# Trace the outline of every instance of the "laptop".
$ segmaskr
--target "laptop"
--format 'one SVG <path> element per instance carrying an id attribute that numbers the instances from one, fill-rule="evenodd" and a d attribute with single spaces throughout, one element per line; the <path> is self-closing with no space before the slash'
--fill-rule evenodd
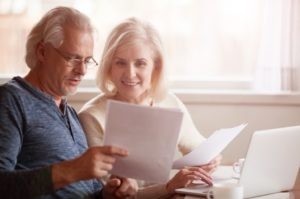
<path id="1" fill-rule="evenodd" d="M 227 179 L 220 180 L 213 183 L 236 182 L 242 184 L 244 188 L 244 197 L 246 198 L 259 196 L 291 190 L 295 183 L 300 164 L 300 157 L 299 153 L 300 149 L 300 126 L 292 126 L 294 127 L 289 127 L 257 131 L 253 135 L 248 150 L 240 178 L 239 180 Z M 189 187 L 176 189 L 176 192 L 183 194 L 205 196 L 209 188 L 208 185 L 200 184 Z"/>

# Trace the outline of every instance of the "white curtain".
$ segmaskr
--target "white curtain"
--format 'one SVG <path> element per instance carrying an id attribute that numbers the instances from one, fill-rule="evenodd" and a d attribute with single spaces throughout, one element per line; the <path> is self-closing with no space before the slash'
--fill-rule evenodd
<path id="1" fill-rule="evenodd" d="M 258 58 L 255 79 L 254 86 L 256 90 L 263 91 L 279 92 L 282 91 L 300 91 L 300 0 L 265 0 L 264 5 L 262 8 L 262 14 L 263 18 L 260 31 L 260 39 L 258 49 Z"/>

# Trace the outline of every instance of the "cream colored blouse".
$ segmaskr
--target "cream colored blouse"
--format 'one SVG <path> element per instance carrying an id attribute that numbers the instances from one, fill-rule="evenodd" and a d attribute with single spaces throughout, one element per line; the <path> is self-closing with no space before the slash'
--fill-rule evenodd
<path id="1" fill-rule="evenodd" d="M 79 118 L 84 130 L 86 134 L 87 140 L 89 146 L 103 146 L 103 138 L 105 122 L 106 108 L 106 104 L 108 100 L 107 96 L 100 94 L 85 104 L 82 108 L 79 113 Z M 205 139 L 197 130 L 191 118 L 191 117 L 183 103 L 173 94 L 169 93 L 165 98 L 165 99 L 158 103 L 154 103 L 153 106 L 167 108 L 175 108 L 179 109 L 184 113 L 183 120 L 177 146 L 177 149 L 175 159 L 182 155 L 187 154 L 197 146 Z M 141 198 L 145 199 L 150 198 L 168 198 L 168 195 L 165 189 L 165 185 L 152 185 L 140 189 L 138 194 L 136 198 Z"/>

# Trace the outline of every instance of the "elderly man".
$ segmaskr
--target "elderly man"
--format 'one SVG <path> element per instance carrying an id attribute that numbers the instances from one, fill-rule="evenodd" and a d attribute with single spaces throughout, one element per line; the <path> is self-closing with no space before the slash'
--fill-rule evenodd
<path id="1" fill-rule="evenodd" d="M 86 139 L 75 110 L 67 104 L 65 96 L 74 94 L 88 67 L 98 65 L 93 57 L 93 29 L 88 18 L 77 10 L 65 7 L 58 7 L 49 11 L 32 30 L 27 41 L 26 63 L 30 69 L 29 73 L 24 77 L 15 77 L 5 84 L 0 86 L 0 198 L 102 198 L 108 198 L 115 189 L 113 181 L 108 183 L 110 187 L 102 189 L 102 184 L 95 179 L 106 175 L 111 168 L 115 160 L 115 155 L 126 156 L 128 151 L 112 146 L 87 148 Z"/>

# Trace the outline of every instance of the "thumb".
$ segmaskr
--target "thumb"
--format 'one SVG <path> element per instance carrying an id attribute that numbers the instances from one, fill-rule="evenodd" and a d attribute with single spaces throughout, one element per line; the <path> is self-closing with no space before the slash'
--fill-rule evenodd
<path id="1" fill-rule="evenodd" d="M 117 178 L 111 178 L 113 179 L 109 179 L 107 182 L 105 187 L 107 192 L 111 193 L 115 191 L 121 184 L 121 180 Z"/>

